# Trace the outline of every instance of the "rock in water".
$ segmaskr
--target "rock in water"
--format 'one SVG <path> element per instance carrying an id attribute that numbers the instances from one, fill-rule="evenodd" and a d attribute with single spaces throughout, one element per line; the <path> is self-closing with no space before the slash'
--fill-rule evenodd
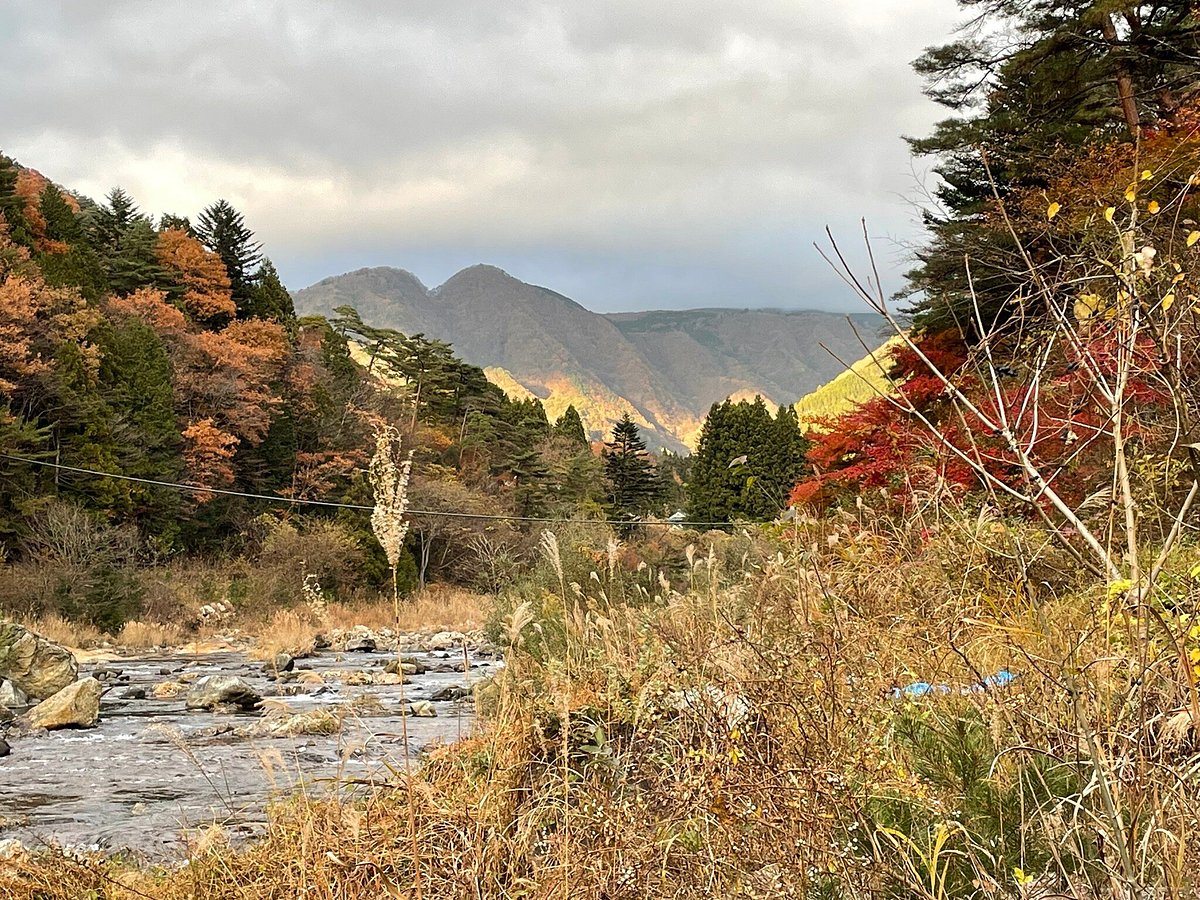
<path id="1" fill-rule="evenodd" d="M 261 703 L 262 697 L 245 681 L 239 677 L 222 675 L 207 675 L 197 680 L 191 687 L 186 698 L 186 707 L 190 709 L 213 709 L 218 706 L 226 705 L 235 706 L 245 710 L 253 709 Z"/>
<path id="2" fill-rule="evenodd" d="M 74 727 L 93 727 L 98 723 L 100 699 L 104 688 L 98 680 L 90 677 L 70 684 L 36 706 L 28 714 L 29 724 L 35 728 L 52 729 Z"/>
<path id="3" fill-rule="evenodd" d="M 437 717 L 437 712 L 432 703 L 427 700 L 416 700 L 408 707 L 407 714 L 416 717 Z"/>
<path id="4" fill-rule="evenodd" d="M 375 652 L 377 648 L 377 643 L 370 635 L 352 635 L 347 640 L 344 648 L 345 652 Z"/>
<path id="5" fill-rule="evenodd" d="M 384 671 L 390 674 L 419 675 L 425 674 L 426 669 L 425 665 L 420 660 L 410 657 L 405 657 L 398 659 L 393 658 L 385 664 Z"/>
<path id="6" fill-rule="evenodd" d="M 436 634 L 429 638 L 427 645 L 428 649 L 432 651 L 446 651 L 457 648 L 461 648 L 466 641 L 466 636 L 460 632 L 454 631 L 444 631 Z"/>
<path id="7" fill-rule="evenodd" d="M 22 708 L 28 705 L 29 699 L 27 695 L 19 688 L 10 681 L 4 680 L 0 682 L 0 707 L 10 708 Z"/>
<path id="8" fill-rule="evenodd" d="M 273 660 L 273 665 L 276 672 L 279 673 L 291 672 L 294 668 L 295 663 L 293 657 L 289 654 L 285 652 L 281 652 L 276 654 Z"/>
<path id="9" fill-rule="evenodd" d="M 48 698 L 76 680 L 78 673 L 77 663 L 70 651 L 12 622 L 0 623 L 0 677 L 8 680 L 31 697 L 38 699 Z"/>

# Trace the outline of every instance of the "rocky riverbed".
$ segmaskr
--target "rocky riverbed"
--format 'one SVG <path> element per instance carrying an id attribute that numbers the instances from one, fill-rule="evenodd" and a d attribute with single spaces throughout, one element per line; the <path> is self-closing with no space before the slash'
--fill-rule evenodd
<path id="1" fill-rule="evenodd" d="M 375 650 L 390 641 L 353 632 L 334 642 L 341 650 L 327 649 L 278 671 L 275 664 L 252 660 L 243 649 L 225 649 L 199 653 L 165 652 L 80 664 L 78 678 L 96 677 L 104 687 L 98 725 L 90 728 L 14 731 L 7 736 L 11 752 L 0 760 L 0 839 L 18 839 L 30 847 L 51 843 L 70 848 L 128 851 L 150 859 L 169 859 L 185 853 L 188 834 L 216 822 L 232 837 L 252 835 L 264 825 L 267 802 L 301 788 L 309 792 L 367 790 L 404 763 L 402 724 L 407 725 L 409 755 L 468 734 L 473 718 L 472 688 L 491 677 L 500 663 L 486 648 L 475 647 L 466 673 L 462 647 L 440 648 L 447 640 L 400 639 L 409 674 L 401 687 L 394 653 Z M 220 706 L 212 710 L 188 708 L 188 698 L 205 676 L 234 676 L 263 698 L 255 709 Z"/>

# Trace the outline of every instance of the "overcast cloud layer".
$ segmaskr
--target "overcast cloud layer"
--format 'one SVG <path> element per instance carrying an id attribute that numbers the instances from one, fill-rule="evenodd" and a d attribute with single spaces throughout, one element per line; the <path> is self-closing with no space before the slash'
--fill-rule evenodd
<path id="1" fill-rule="evenodd" d="M 116 183 L 126 187 L 147 211 L 193 214 L 217 197 L 226 197 L 245 213 L 292 289 L 363 265 L 397 265 L 435 284 L 474 261 L 500 265 L 524 280 L 546 284 L 597 310 L 716 305 L 849 308 L 849 300 L 811 247 L 825 225 L 852 236 L 862 215 L 880 236 L 891 288 L 899 287 L 904 252 L 890 242 L 915 241 L 922 167 L 911 162 L 901 135 L 924 133 L 939 115 L 908 66 L 925 46 L 947 40 L 957 20 L 953 0 L 614 0 L 549 3 L 520 0 L 277 2 L 63 2 L 25 0 L 0 4 L 0 148 L 63 184 L 98 198 Z"/>

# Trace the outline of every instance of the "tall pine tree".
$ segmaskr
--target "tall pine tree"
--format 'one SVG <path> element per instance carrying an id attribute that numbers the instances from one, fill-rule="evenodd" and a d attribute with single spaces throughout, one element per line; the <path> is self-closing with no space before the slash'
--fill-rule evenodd
<path id="1" fill-rule="evenodd" d="M 208 207 L 199 215 L 195 228 L 196 234 L 203 243 L 220 257 L 225 266 L 230 279 L 232 296 L 237 307 L 239 319 L 256 315 L 256 286 L 254 274 L 262 258 L 261 245 L 255 238 L 254 233 L 246 226 L 243 216 L 228 201 L 221 199 Z"/>
<path id="2" fill-rule="evenodd" d="M 607 503 L 610 514 L 619 519 L 633 519 L 647 514 L 652 510 L 659 495 L 659 488 L 655 468 L 646 451 L 646 446 L 637 426 L 627 412 L 614 427 L 611 440 L 607 442 L 603 455 L 605 478 L 608 490 Z"/>

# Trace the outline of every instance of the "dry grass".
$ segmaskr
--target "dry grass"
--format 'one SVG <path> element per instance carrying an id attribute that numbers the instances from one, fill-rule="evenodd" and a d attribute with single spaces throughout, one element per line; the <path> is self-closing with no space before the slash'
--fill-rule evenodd
<path id="1" fill-rule="evenodd" d="M 265 622 L 245 624 L 243 630 L 255 639 L 255 647 L 251 655 L 261 659 L 270 659 L 279 651 L 300 657 L 311 652 L 316 635 L 334 630 L 346 631 L 360 625 L 375 631 L 395 628 L 395 615 L 391 601 L 381 598 L 371 602 L 329 603 L 318 611 L 302 606 L 278 610 Z M 449 630 L 474 631 L 483 627 L 491 609 L 491 598 L 455 587 L 435 585 L 402 602 L 400 608 L 400 629 L 412 633 L 430 633 Z"/>
<path id="2" fill-rule="evenodd" d="M 90 649 L 109 639 L 98 629 L 86 623 L 66 619 L 58 615 L 54 614 L 22 621 L 23 626 L 49 640 L 74 650 Z"/>
<path id="3" fill-rule="evenodd" d="M 852 520 L 804 525 L 792 539 L 756 538 L 730 567 L 720 563 L 722 535 L 666 570 L 603 565 L 576 590 L 570 574 L 543 570 L 504 623 L 512 647 L 497 685 L 480 699 L 490 721 L 481 734 L 435 753 L 415 777 L 415 832 L 410 829 L 406 784 L 355 799 L 299 800 L 275 810 L 265 839 L 238 851 L 213 841 L 179 871 L 131 871 L 119 862 L 50 856 L 0 872 L 0 895 L 16 899 L 147 896 L 167 900 L 249 897 L 361 898 L 414 896 L 413 836 L 419 847 L 422 897 L 633 898 L 656 897 L 949 898 L 958 897 L 1195 897 L 1200 860 L 1196 743 L 1177 722 L 1191 690 L 1170 651 L 1137 646 L 1096 586 L 1059 579 L 1039 595 L 1004 575 L 1008 565 L 1030 572 L 1022 547 L 1041 542 L 1019 528 L 986 528 L 966 518 L 940 522 L 923 544 L 915 529 Z M 950 692 L 904 703 L 887 699 L 888 689 L 919 679 L 948 684 Z M 1004 691 L 959 692 L 1002 665 L 1021 675 Z"/>
<path id="4" fill-rule="evenodd" d="M 401 602 L 399 628 L 406 632 L 472 631 L 483 627 L 490 613 L 492 601 L 489 597 L 448 585 L 434 585 Z M 390 601 L 382 600 L 368 604 L 330 604 L 328 608 L 329 621 L 333 627 L 347 629 L 357 625 L 363 625 L 374 630 L 394 627 L 394 612 Z"/>
<path id="5" fill-rule="evenodd" d="M 131 620 L 125 623 L 121 630 L 113 639 L 113 643 L 119 648 L 133 650 L 146 650 L 158 648 L 178 646 L 184 642 L 185 636 L 183 629 L 179 625 Z"/>

